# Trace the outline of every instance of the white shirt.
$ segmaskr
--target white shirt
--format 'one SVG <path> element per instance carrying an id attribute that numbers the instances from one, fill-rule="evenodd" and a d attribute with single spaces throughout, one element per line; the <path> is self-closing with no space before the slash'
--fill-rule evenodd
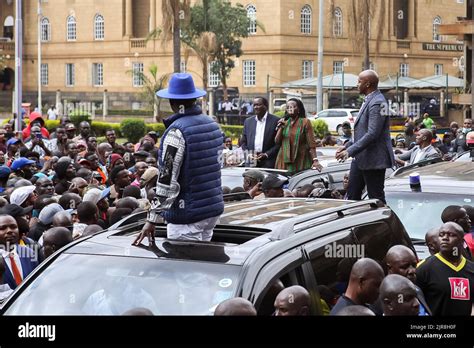
<path id="1" fill-rule="evenodd" d="M 230 102 L 225 102 L 222 104 L 222 108 L 223 107 L 225 111 L 232 111 L 233 104 Z"/>
<path id="2" fill-rule="evenodd" d="M 416 155 L 412 164 L 417 163 L 420 161 L 423 156 L 428 150 L 433 145 L 430 145 L 422 149 L 423 148 L 420 148 L 420 152 L 419 150 Z"/>
<path id="3" fill-rule="evenodd" d="M 263 148 L 264 136 L 265 129 L 268 112 L 264 115 L 264 116 L 261 121 L 259 120 L 257 116 L 255 116 L 256 122 L 256 129 L 254 147 L 255 152 L 263 152 Z"/>
<path id="4" fill-rule="evenodd" d="M 21 276 L 23 280 L 23 272 L 21 262 L 16 250 L 16 245 L 15 248 L 10 252 L 7 251 L 3 249 L 0 249 L 1 256 L 2 256 L 5 261 L 5 263 L 9 269 L 13 277 L 13 271 L 9 255 L 13 254 L 16 265 L 21 275 Z"/>
<path id="5" fill-rule="evenodd" d="M 56 111 L 55 111 L 51 109 L 49 109 L 47 113 L 48 115 L 48 119 L 51 120 L 55 120 L 57 119 L 57 115 Z"/>
<path id="6" fill-rule="evenodd" d="M 13 291 L 8 284 L 1 284 L 0 287 L 0 303 L 1 303 L 9 297 L 13 292 Z"/>

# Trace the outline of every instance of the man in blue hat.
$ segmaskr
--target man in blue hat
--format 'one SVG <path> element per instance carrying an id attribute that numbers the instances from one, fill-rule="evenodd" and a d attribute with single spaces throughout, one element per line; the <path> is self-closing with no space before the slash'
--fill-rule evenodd
<path id="1" fill-rule="evenodd" d="M 141 232 L 133 244 L 137 245 L 147 236 L 151 245 L 154 241 L 155 225 L 164 219 L 167 223 L 168 238 L 173 239 L 203 241 L 211 241 L 213 230 L 224 209 L 224 205 L 221 184 L 220 157 L 222 150 L 223 139 L 219 127 L 210 117 L 203 115 L 200 107 L 196 104 L 196 100 L 207 93 L 202 90 L 196 89 L 191 74 L 173 74 L 169 84 L 169 88 L 157 92 L 158 97 L 169 99 L 170 105 L 175 114 L 164 120 L 166 130 L 162 138 L 158 158 L 160 172 L 156 188 L 156 197 L 153 201 L 146 223 Z"/>

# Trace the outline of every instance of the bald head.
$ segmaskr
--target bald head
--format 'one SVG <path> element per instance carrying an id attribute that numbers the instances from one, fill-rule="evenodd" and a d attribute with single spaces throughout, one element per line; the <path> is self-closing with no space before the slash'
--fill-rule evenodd
<path id="1" fill-rule="evenodd" d="M 388 271 L 388 274 L 397 274 L 407 278 L 414 283 L 416 280 L 416 274 L 417 260 L 414 252 L 409 248 L 403 245 L 396 245 L 388 250 L 385 258 Z"/>
<path id="2" fill-rule="evenodd" d="M 100 143 L 97 148 L 98 153 L 102 156 L 104 156 L 106 152 L 111 152 L 113 149 L 111 145 L 107 142 L 103 142 L 105 143 Z"/>
<path id="3" fill-rule="evenodd" d="M 309 315 L 310 307 L 310 296 L 307 290 L 300 286 L 292 286 L 282 290 L 276 297 L 274 306 L 275 308 L 275 316 L 305 316 Z"/>
<path id="4" fill-rule="evenodd" d="M 66 211 L 61 211 L 57 213 L 54 216 L 52 221 L 53 227 L 63 227 L 67 228 L 73 225 L 72 217 L 70 213 Z"/>
<path id="5" fill-rule="evenodd" d="M 433 132 L 429 129 L 424 128 L 419 130 L 418 135 L 416 139 L 418 145 L 422 144 L 431 144 L 431 142 L 433 138 Z"/>
<path id="6" fill-rule="evenodd" d="M 377 87 L 379 82 L 379 77 L 377 73 L 373 70 L 364 70 L 366 71 L 362 71 L 359 75 L 359 77 L 363 78 L 369 82 L 369 83 L 375 87 Z"/>
<path id="7" fill-rule="evenodd" d="M 461 206 L 456 205 L 452 205 L 445 208 L 441 214 L 441 218 L 443 222 L 454 222 L 460 225 L 463 229 L 465 233 L 469 232 L 471 228 L 471 221 L 468 215 L 466 210 Z"/>
<path id="8" fill-rule="evenodd" d="M 72 236 L 72 232 L 66 228 L 62 227 L 55 227 L 48 230 L 43 234 L 43 244 L 45 257 L 47 257 L 54 253 L 55 251 L 72 242 L 73 240 Z"/>
<path id="9" fill-rule="evenodd" d="M 216 316 L 256 316 L 257 313 L 252 303 L 246 299 L 238 297 L 240 298 L 232 298 L 224 301 L 219 304 L 216 308 L 214 314 Z"/>
<path id="10" fill-rule="evenodd" d="M 132 308 L 123 313 L 122 312 L 122 316 L 153 316 L 154 314 L 149 309 L 145 308 Z"/>
<path id="11" fill-rule="evenodd" d="M 389 316 L 402 315 L 417 316 L 419 313 L 419 303 L 417 299 L 417 294 L 415 286 L 409 279 L 397 274 L 391 274 L 384 279 L 380 287 L 380 296 L 382 303 L 384 315 Z"/>
<path id="12" fill-rule="evenodd" d="M 430 255 L 434 255 L 439 252 L 439 233 L 440 227 L 430 229 L 426 234 L 425 237 L 426 246 L 427 244 L 429 251 Z"/>
<path id="13" fill-rule="evenodd" d="M 374 260 L 367 258 L 362 258 L 355 263 L 350 274 L 349 284 L 346 292 L 346 296 L 352 299 L 357 304 L 371 304 L 375 302 L 379 294 L 379 287 L 384 277 L 384 273 L 382 267 Z"/>

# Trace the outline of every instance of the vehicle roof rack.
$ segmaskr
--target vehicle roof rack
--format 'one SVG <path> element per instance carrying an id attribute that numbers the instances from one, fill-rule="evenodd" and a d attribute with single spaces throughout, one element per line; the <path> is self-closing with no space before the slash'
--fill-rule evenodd
<path id="1" fill-rule="evenodd" d="M 441 162 L 443 161 L 442 157 L 434 157 L 436 158 L 432 158 L 415 163 L 398 169 L 393 173 L 392 172 L 392 177 L 394 177 L 402 174 L 412 169 L 421 167 L 432 164 Z"/>
<path id="2" fill-rule="evenodd" d="M 310 216 L 302 216 L 288 221 L 283 223 L 276 228 L 271 234 L 271 240 L 279 240 L 284 239 L 296 233 L 295 230 L 295 225 L 310 221 L 314 219 L 335 213 L 337 213 L 339 219 L 345 216 L 344 212 L 350 209 L 361 207 L 367 207 L 373 209 L 384 207 L 385 205 L 383 202 L 377 199 L 372 199 L 368 200 L 364 200 L 351 203 L 337 207 L 333 208 L 325 209 L 314 214 Z"/>

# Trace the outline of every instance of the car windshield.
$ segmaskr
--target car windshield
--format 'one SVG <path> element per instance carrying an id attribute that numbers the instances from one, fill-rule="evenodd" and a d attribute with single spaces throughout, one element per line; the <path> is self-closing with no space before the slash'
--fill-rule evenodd
<path id="1" fill-rule="evenodd" d="M 474 195 L 470 194 L 461 195 L 443 194 L 442 197 L 440 193 L 406 192 L 400 193 L 398 192 L 387 192 L 386 195 L 387 204 L 397 215 L 402 222 L 411 238 L 424 239 L 426 232 L 433 228 L 441 226 L 442 223 L 441 216 L 442 211 L 449 205 L 472 205 L 474 201 Z"/>
<path id="2" fill-rule="evenodd" d="M 5 314 L 10 315 L 119 315 L 133 308 L 147 308 L 157 315 L 211 315 L 217 304 L 233 296 L 241 267 L 237 266 L 197 262 L 175 261 L 155 259 L 109 256 L 96 256 L 77 254 L 63 254 L 42 272 L 19 296 Z"/>

